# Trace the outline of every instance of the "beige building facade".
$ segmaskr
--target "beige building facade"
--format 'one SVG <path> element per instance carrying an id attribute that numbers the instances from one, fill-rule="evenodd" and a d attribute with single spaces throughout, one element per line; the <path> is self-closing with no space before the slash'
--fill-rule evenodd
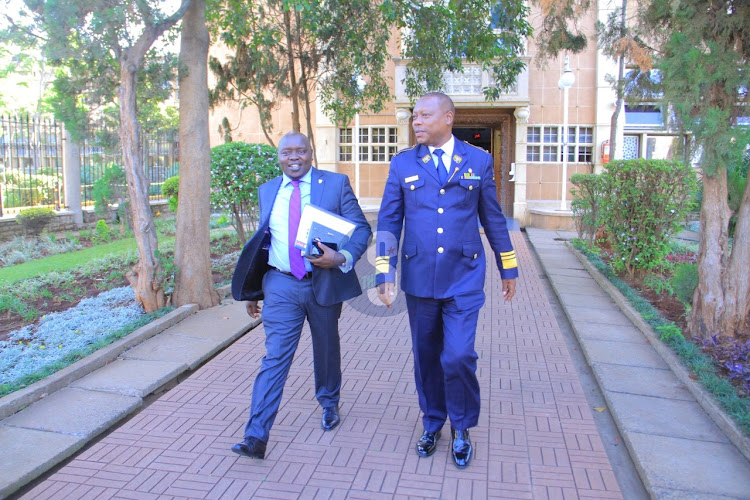
<path id="1" fill-rule="evenodd" d="M 563 162 L 564 136 L 563 90 L 557 86 L 566 64 L 564 57 L 549 61 L 543 69 L 536 64 L 534 39 L 530 38 L 523 56 L 527 68 L 519 75 L 516 86 L 496 101 L 486 103 L 482 91 L 489 76 L 478 66 L 468 65 L 463 74 L 444 74 L 444 92 L 452 98 L 457 109 L 454 125 L 454 136 L 490 151 L 494 158 L 498 198 L 506 215 L 517 219 L 522 226 L 571 228 L 569 179 L 572 174 L 601 171 L 611 128 L 611 117 L 615 108 L 615 96 L 606 75 L 617 75 L 617 65 L 590 42 L 584 53 L 568 55 L 574 82 L 568 91 L 568 158 Z M 393 101 L 379 114 L 359 114 L 347 127 L 337 126 L 317 108 L 312 116 L 318 168 L 347 174 L 362 204 L 377 205 L 382 195 L 392 155 L 401 149 L 415 144 L 410 121 L 412 106 L 402 82 L 409 61 L 398 57 L 398 36 L 391 40 L 393 58 L 386 67 L 392 86 Z M 638 113 L 622 111 L 618 129 L 618 158 L 649 157 L 666 157 L 673 153 L 675 137 L 665 135 L 653 108 Z M 222 142 L 217 126 L 225 116 L 236 129 L 233 139 L 248 142 L 267 142 L 253 110 L 249 108 L 240 113 L 236 106 L 226 105 L 212 112 L 212 146 Z M 578 25 L 589 35 L 595 35 L 595 20 L 605 21 L 607 14 L 621 2 L 602 2 Z M 274 142 L 290 129 L 291 106 L 285 103 L 274 114 Z M 529 19 L 538 31 L 541 13 L 533 8 Z M 564 169 L 566 181 L 564 199 L 562 181 Z"/>

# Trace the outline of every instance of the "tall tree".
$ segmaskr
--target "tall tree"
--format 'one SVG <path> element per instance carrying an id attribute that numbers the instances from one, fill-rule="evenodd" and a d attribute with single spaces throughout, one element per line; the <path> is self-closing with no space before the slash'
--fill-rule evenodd
<path id="1" fill-rule="evenodd" d="M 193 0 L 182 0 L 178 8 L 171 14 L 161 12 L 156 3 L 145 0 L 113 3 L 105 0 L 25 0 L 36 26 L 42 26 L 45 34 L 44 48 L 48 59 L 56 65 L 69 68 L 70 84 L 89 100 L 106 99 L 113 88 L 117 90 L 116 94 L 120 113 L 120 136 L 134 231 L 138 247 L 139 261 L 127 275 L 136 292 L 136 299 L 148 312 L 158 309 L 167 304 L 163 287 L 162 267 L 158 254 L 158 242 L 148 196 L 149 183 L 142 162 L 141 126 L 138 119 L 138 83 L 152 47 L 161 36 L 181 19 Z"/>
<path id="2" fill-rule="evenodd" d="M 202 308 L 211 307 L 218 304 L 219 298 L 212 280 L 210 252 L 210 191 L 211 183 L 208 108 L 207 62 L 209 43 L 209 34 L 206 25 L 206 0 L 193 0 L 182 21 L 180 56 L 181 65 L 180 84 L 180 178 L 175 251 L 175 289 L 171 299 L 174 305 L 179 306 L 190 303 L 198 304 Z"/>
<path id="3" fill-rule="evenodd" d="M 750 313 L 750 280 L 746 277 L 750 266 L 750 183 L 746 183 L 742 201 L 736 214 L 735 238 L 730 247 L 729 226 L 733 211 L 729 208 L 727 173 L 731 164 L 741 158 L 750 143 L 750 131 L 747 126 L 739 126 L 739 118 L 748 116 L 748 91 L 750 81 L 750 3 L 740 0 L 653 0 L 644 6 L 642 18 L 656 49 L 654 66 L 660 71 L 664 102 L 670 105 L 677 126 L 692 133 L 695 148 L 700 152 L 703 193 L 700 222 L 698 267 L 699 279 L 689 320 L 689 328 L 694 336 L 706 337 L 716 334 L 734 335 L 742 329 Z"/>
<path id="4" fill-rule="evenodd" d="M 740 125 L 740 118 L 748 116 L 748 89 L 750 85 L 750 29 L 750 5 L 744 0 L 641 0 L 633 5 L 637 12 L 628 28 L 632 35 L 610 38 L 610 43 L 621 43 L 620 52 L 641 68 L 626 83 L 626 99 L 659 100 L 672 127 L 693 137 L 691 149 L 699 153 L 703 192 L 701 208 L 698 265 L 699 281 L 689 319 L 689 329 L 694 336 L 706 337 L 716 334 L 735 335 L 744 328 L 750 312 L 750 282 L 745 274 L 750 265 L 750 183 L 745 183 L 741 201 L 733 211 L 728 202 L 728 172 L 731 165 L 748 161 L 744 155 L 750 143 L 750 128 Z M 729 229 L 732 218 L 735 224 L 735 238 L 730 246 Z M 565 0 L 562 4 L 574 4 L 575 0 Z"/>
<path id="5" fill-rule="evenodd" d="M 308 134 L 312 137 L 311 104 L 314 100 L 333 121 L 340 124 L 349 123 L 358 110 L 368 109 L 376 113 L 391 99 L 388 81 L 385 77 L 385 63 L 391 58 L 389 40 L 395 29 L 403 29 L 402 55 L 411 59 L 405 83 L 408 95 L 414 98 L 428 90 L 437 90 L 443 86 L 442 75 L 444 70 L 461 72 L 467 63 L 480 63 L 494 77 L 485 92 L 488 99 L 496 99 L 503 90 L 512 86 L 524 66 L 519 57 L 522 53 L 525 38 L 532 31 L 525 19 L 527 11 L 522 0 L 464 0 L 449 2 L 417 3 L 406 0 L 383 2 L 372 0 L 329 0 L 295 1 L 267 0 L 256 3 L 234 0 L 225 0 L 224 9 L 215 9 L 214 25 L 222 41 L 235 51 L 223 62 L 213 58 L 209 64 L 219 80 L 212 93 L 212 102 L 238 100 L 257 105 L 267 138 L 270 127 L 270 110 L 282 99 L 290 99 L 292 106 L 292 123 L 295 130 L 301 130 L 301 117 L 305 116 Z M 363 89 L 357 84 L 360 80 L 367 82 Z"/>
<path id="6" fill-rule="evenodd" d="M 211 102 L 236 101 L 242 107 L 253 105 L 257 107 L 263 131 L 269 143 L 273 144 L 270 134 L 272 129 L 271 112 L 284 99 L 291 104 L 291 122 L 293 130 L 302 131 L 303 121 L 314 150 L 315 141 L 312 123 L 312 104 L 316 101 L 337 122 L 348 122 L 355 114 L 358 106 L 378 112 L 389 99 L 388 84 L 383 75 L 388 56 L 387 45 L 391 27 L 383 21 L 384 6 L 370 0 L 267 0 L 256 2 L 237 0 L 219 0 L 223 8 L 213 8 L 212 24 L 222 42 L 233 51 L 224 61 L 211 57 L 210 66 L 217 78 L 217 83 L 211 94 Z M 368 84 L 364 90 L 357 87 L 357 76 L 365 78 Z"/>
<path id="7" fill-rule="evenodd" d="M 442 90 L 444 86 L 443 75 L 445 71 L 462 73 L 465 65 L 479 63 L 491 78 L 484 92 L 486 100 L 494 100 L 514 85 L 525 64 L 520 57 L 524 51 L 526 37 L 532 35 L 532 28 L 527 21 L 528 9 L 523 0 L 463 0 L 447 2 L 433 2 L 417 3 L 406 0 L 395 4 L 397 26 L 402 29 L 402 55 L 409 60 L 404 83 L 407 95 L 413 100 L 428 91 Z"/>

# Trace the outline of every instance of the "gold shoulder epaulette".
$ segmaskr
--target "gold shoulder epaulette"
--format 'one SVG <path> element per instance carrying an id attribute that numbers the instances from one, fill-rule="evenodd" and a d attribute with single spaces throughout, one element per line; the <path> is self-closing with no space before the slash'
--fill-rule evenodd
<path id="1" fill-rule="evenodd" d="M 400 154 L 413 149 L 417 146 L 416 145 L 414 146 L 408 147 L 400 150 L 395 153 L 394 156 L 394 157 L 399 155 Z"/>
<path id="2" fill-rule="evenodd" d="M 488 154 L 492 154 L 491 153 L 483 148 L 480 147 L 469 143 L 467 142 L 464 143 L 467 144 L 467 145 L 475 148 Z"/>

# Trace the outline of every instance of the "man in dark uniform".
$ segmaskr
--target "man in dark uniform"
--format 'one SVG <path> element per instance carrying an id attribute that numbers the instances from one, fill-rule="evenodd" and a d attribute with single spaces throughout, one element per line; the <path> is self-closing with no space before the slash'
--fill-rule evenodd
<path id="1" fill-rule="evenodd" d="M 516 258 L 502 211 L 497 199 L 492 156 L 487 152 L 456 139 L 451 133 L 455 109 L 450 97 L 440 93 L 430 93 L 418 100 L 413 111 L 413 128 L 418 142 L 417 146 L 401 151 L 392 159 L 378 219 L 376 269 L 379 298 L 389 308 L 395 297 L 395 273 L 397 262 L 397 246 L 403 230 L 401 289 L 405 292 L 411 330 L 417 392 L 423 416 L 424 433 L 415 445 L 419 457 L 434 454 L 441 429 L 449 416 L 451 424 L 453 460 L 457 467 L 465 468 L 471 460 L 472 450 L 468 429 L 477 425 L 480 407 L 479 385 L 476 375 L 477 356 L 474 346 L 479 311 L 484 303 L 485 256 L 477 221 L 478 216 L 492 249 L 501 274 L 504 299 L 509 302 L 514 295 L 518 273 Z"/>

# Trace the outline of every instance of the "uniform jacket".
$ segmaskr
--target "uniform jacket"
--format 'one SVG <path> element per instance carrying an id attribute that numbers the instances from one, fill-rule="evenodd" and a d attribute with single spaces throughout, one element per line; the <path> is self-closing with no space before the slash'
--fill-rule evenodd
<path id="1" fill-rule="evenodd" d="M 247 242 L 239 258 L 232 282 L 232 295 L 235 300 L 259 300 L 263 299 L 262 282 L 263 276 L 268 269 L 268 250 L 271 240 L 269 228 L 270 215 L 282 180 L 281 176 L 261 185 L 258 191 L 260 214 L 260 227 L 253 237 Z M 359 259 L 366 249 L 372 233 L 350 185 L 347 175 L 323 171 L 313 167 L 311 182 L 310 203 L 342 216 L 355 223 L 356 227 L 348 243 L 339 250 L 347 250 L 352 256 L 354 264 Z M 316 300 L 322 305 L 329 306 L 359 295 L 362 291 L 354 269 L 345 274 L 337 267 L 330 269 L 322 269 L 312 265 L 312 285 Z"/>
<path id="2" fill-rule="evenodd" d="M 427 146 L 420 145 L 401 151 L 392 159 L 378 219 L 376 253 L 376 282 L 394 282 L 398 258 L 398 245 L 403 227 L 401 289 L 414 296 L 432 298 L 449 298 L 461 293 L 483 290 L 486 262 L 478 225 L 477 216 L 481 222 L 503 279 L 517 278 L 518 274 L 516 258 L 501 208 L 497 200 L 492 156 L 485 151 L 456 139 L 446 184 L 440 186 L 435 165 Z"/>

